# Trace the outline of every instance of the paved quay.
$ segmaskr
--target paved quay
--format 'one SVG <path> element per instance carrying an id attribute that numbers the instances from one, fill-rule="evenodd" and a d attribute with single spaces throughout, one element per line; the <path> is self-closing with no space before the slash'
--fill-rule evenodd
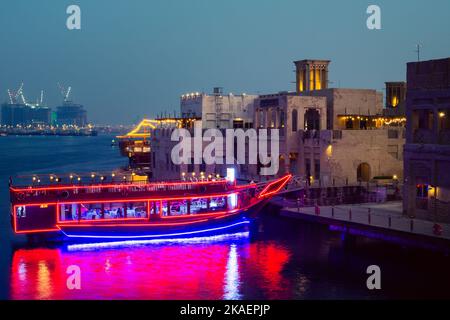
<path id="1" fill-rule="evenodd" d="M 301 218 L 307 216 L 325 218 L 331 221 L 350 223 L 382 230 L 398 231 L 410 234 L 450 240 L 450 224 L 440 223 L 419 219 L 412 219 L 402 214 L 402 202 L 369 203 L 346 205 L 327 206 L 315 207 L 301 207 L 297 206 L 296 202 L 278 198 L 272 202 L 283 207 L 280 212 L 281 215 L 296 218 Z"/>

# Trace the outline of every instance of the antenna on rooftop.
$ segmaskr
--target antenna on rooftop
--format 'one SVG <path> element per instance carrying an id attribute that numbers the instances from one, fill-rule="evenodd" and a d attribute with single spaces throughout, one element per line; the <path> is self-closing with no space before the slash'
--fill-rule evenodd
<path id="1" fill-rule="evenodd" d="M 416 46 L 416 50 L 415 51 L 417 54 L 417 61 L 420 62 L 420 49 L 422 46 L 421 44 L 417 44 Z"/>

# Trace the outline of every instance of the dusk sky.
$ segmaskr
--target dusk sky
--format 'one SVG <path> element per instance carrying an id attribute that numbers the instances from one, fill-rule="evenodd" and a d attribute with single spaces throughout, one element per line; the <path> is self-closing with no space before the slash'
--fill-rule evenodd
<path id="1" fill-rule="evenodd" d="M 45 102 L 53 108 L 62 101 L 57 82 L 72 86 L 73 100 L 86 106 L 90 121 L 99 124 L 125 124 L 134 123 L 144 116 L 154 117 L 158 112 L 179 110 L 179 95 L 194 91 L 211 93 L 214 86 L 223 86 L 225 92 L 268 93 L 294 89 L 295 74 L 293 60 L 308 59 L 332 59 L 329 78 L 333 87 L 369 88 L 383 90 L 385 81 L 405 80 L 406 62 L 417 60 L 416 43 L 422 44 L 421 60 L 450 57 L 450 0 L 418 1 L 365 1 L 237 0 L 82 0 L 1 0 L 0 5 L 0 102 L 7 101 L 7 88 L 16 89 L 23 80 L 26 98 L 35 101 L 41 89 L 45 89 Z M 366 8 L 373 3 L 381 7 L 382 30 L 369 30 L 366 26 Z M 66 7 L 75 3 L 81 7 L 81 30 L 67 30 L 66 25 Z"/>

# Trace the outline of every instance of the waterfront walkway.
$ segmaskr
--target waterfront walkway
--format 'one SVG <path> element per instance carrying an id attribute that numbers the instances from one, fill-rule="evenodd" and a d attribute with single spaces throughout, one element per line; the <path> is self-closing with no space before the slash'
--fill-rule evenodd
<path id="1" fill-rule="evenodd" d="M 416 219 L 412 219 L 406 216 L 402 215 L 402 202 L 370 203 L 346 205 L 311 207 L 298 207 L 295 201 L 291 201 L 281 198 L 277 198 L 272 202 L 283 207 L 280 213 L 281 215 L 296 218 L 301 218 L 307 216 L 321 218 L 325 218 L 329 221 L 334 221 L 342 223 L 350 223 L 367 227 L 374 229 L 404 232 L 413 235 L 418 235 L 450 240 L 450 224 L 440 223 L 437 224 L 431 221 Z"/>

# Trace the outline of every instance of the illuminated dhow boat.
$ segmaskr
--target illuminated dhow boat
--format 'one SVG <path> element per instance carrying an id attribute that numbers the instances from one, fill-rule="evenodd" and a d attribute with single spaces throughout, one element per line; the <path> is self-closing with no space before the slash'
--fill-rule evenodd
<path id="1" fill-rule="evenodd" d="M 248 224 L 251 217 L 274 195 L 284 188 L 291 178 L 291 175 L 286 175 L 278 179 L 262 183 L 239 185 L 226 179 L 192 182 L 138 183 L 134 182 L 93 184 L 89 185 L 66 185 L 10 186 L 12 226 L 16 234 L 28 234 L 34 238 L 76 240 L 100 239 L 109 240 L 144 239 L 156 239 L 204 236 L 216 234 L 234 232 Z"/>

